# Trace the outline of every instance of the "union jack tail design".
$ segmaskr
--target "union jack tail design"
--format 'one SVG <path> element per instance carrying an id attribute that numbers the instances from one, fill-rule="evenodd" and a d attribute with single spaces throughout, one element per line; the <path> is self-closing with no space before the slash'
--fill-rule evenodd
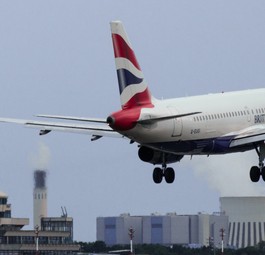
<path id="1" fill-rule="evenodd" d="M 138 106 L 143 106 L 148 107 L 152 106 L 151 97 L 147 84 L 145 80 L 142 72 L 130 43 L 128 37 L 122 24 L 120 21 L 114 21 L 109 24 L 111 24 L 111 28 L 113 44 L 117 74 L 119 86 L 120 94 L 122 109 L 126 109 L 131 108 Z"/>

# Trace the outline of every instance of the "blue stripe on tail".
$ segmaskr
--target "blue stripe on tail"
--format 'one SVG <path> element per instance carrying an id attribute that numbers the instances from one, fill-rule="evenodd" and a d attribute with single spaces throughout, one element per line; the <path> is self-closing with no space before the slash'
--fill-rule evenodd
<path id="1" fill-rule="evenodd" d="M 144 80 L 141 78 L 136 77 L 136 76 L 126 69 L 118 69 L 117 72 L 119 87 L 120 91 L 120 95 L 124 89 L 128 86 L 132 84 L 139 84 Z"/>

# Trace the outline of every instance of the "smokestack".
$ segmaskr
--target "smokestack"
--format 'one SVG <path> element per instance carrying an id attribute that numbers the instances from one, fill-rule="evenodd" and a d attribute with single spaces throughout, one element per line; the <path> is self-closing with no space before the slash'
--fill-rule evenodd
<path id="1" fill-rule="evenodd" d="M 36 170 L 34 173 L 34 184 L 33 199 L 33 203 L 34 227 L 38 225 L 40 228 L 41 224 L 41 218 L 43 217 L 47 217 L 47 198 L 46 179 L 46 171 L 42 170 Z"/>
<path id="2" fill-rule="evenodd" d="M 34 177 L 35 183 L 34 188 L 37 189 L 35 188 L 39 188 L 41 189 L 46 188 L 46 172 L 42 170 L 36 170 L 34 173 Z"/>

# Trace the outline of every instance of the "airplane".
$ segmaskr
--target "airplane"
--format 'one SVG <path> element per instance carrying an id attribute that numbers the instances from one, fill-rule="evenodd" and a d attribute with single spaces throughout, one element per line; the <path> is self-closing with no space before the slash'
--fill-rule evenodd
<path id="1" fill-rule="evenodd" d="M 0 118 L 0 122 L 14 123 L 39 129 L 42 136 L 52 131 L 59 131 L 88 134 L 92 136 L 90 140 L 94 141 L 104 136 L 110 137 L 127 138 L 132 143 L 138 144 L 138 155 L 141 160 L 155 165 L 153 172 L 153 181 L 158 184 L 164 179 L 168 183 L 173 183 L 175 179 L 175 170 L 167 164 L 178 162 L 185 156 L 226 154 L 230 153 L 243 152 L 255 149 L 258 156 L 258 166 L 252 166 L 250 170 L 250 178 L 252 182 L 258 182 L 261 176 L 265 182 L 265 168 L 264 164 L 265 152 L 265 88 L 255 89 L 178 98 L 159 100 L 152 96 L 123 25 L 120 21 L 110 22 L 121 104 L 121 109 L 109 115 L 106 119 L 53 115 L 35 115 L 39 117 L 53 119 L 52 121 L 28 120 L 9 118 Z"/>

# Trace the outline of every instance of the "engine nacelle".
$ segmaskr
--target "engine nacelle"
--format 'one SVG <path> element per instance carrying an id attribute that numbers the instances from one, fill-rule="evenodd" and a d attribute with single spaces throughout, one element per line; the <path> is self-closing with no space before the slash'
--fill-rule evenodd
<path id="1" fill-rule="evenodd" d="M 183 157 L 183 155 L 177 155 L 168 153 L 164 153 L 144 146 L 141 146 L 138 151 L 138 155 L 141 160 L 155 165 L 155 164 L 172 163 L 180 161 Z M 162 161 L 165 160 L 165 162 Z"/>

